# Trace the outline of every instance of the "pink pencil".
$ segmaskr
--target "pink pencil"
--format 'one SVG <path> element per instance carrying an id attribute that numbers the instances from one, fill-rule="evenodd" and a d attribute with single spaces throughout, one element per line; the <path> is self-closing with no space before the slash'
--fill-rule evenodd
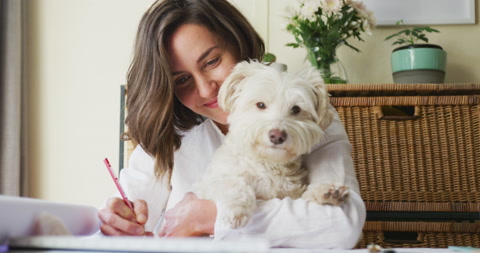
<path id="1" fill-rule="evenodd" d="M 106 159 L 105 157 L 104 162 L 117 188 L 120 193 L 122 198 L 125 203 L 132 211 L 134 210 L 133 206 L 126 196 L 126 195 L 118 180 L 118 179 L 115 175 L 107 158 Z"/>

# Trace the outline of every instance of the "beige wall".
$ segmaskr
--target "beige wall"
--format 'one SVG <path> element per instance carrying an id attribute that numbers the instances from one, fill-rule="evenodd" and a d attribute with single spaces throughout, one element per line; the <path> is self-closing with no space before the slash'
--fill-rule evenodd
<path id="1" fill-rule="evenodd" d="M 57 201 L 85 204 L 99 206 L 115 189 L 101 161 L 107 156 L 114 167 L 118 167 L 119 85 L 125 83 L 125 78 L 131 56 L 136 27 L 143 12 L 153 0 L 27 0 L 27 41 L 26 72 L 30 121 L 27 126 L 30 139 L 28 147 L 28 166 L 30 170 L 30 196 Z M 434 26 L 442 32 L 432 37 L 431 42 L 441 44 L 448 53 L 447 82 L 480 82 L 480 49 L 477 45 L 480 40 L 480 24 L 470 25 Z M 285 44 L 294 38 L 284 30 L 284 21 L 281 17 L 284 6 L 292 0 L 235 0 L 237 5 L 244 10 L 267 42 L 267 49 L 277 55 L 279 61 L 286 63 L 291 71 L 296 71 L 305 66 L 303 49 L 286 48 Z M 365 42 L 355 44 L 364 52 L 358 53 L 343 49 L 339 55 L 346 68 L 352 83 L 391 83 L 389 60 L 392 43 L 382 41 L 388 34 L 398 30 L 394 27 L 381 27 L 374 31 L 374 36 L 364 36 Z M 480 8 L 477 0 L 477 13 Z"/>
<path id="2" fill-rule="evenodd" d="M 119 106 L 120 85 L 125 83 L 127 70 L 131 57 L 136 27 L 150 0 L 27 0 L 27 71 L 26 76 L 28 85 L 30 121 L 27 126 L 30 139 L 28 147 L 28 166 L 30 170 L 30 196 L 57 201 L 79 203 L 99 206 L 105 198 L 114 192 L 114 186 L 103 164 L 103 158 L 108 157 L 115 169 L 118 165 Z"/>

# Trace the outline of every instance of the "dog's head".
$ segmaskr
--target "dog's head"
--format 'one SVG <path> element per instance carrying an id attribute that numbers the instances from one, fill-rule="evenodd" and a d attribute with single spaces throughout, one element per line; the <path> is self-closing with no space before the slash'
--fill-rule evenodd
<path id="1" fill-rule="evenodd" d="M 255 61 L 248 62 L 244 61 L 235 66 L 232 73 L 227 77 L 220 89 L 218 97 L 219 105 L 229 113 L 228 121 L 230 125 L 229 135 L 238 147 L 259 157 L 277 163 L 286 163 L 310 151 L 312 146 L 320 142 L 333 117 L 333 113 L 328 108 L 329 100 L 327 90 L 320 73 L 313 68 L 294 74 L 279 71 Z"/>

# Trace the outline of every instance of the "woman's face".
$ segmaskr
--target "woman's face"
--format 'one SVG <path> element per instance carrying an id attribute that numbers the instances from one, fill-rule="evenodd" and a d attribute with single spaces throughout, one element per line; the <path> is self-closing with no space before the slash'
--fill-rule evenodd
<path id="1" fill-rule="evenodd" d="M 217 97 L 219 89 L 225 79 L 231 71 L 233 67 L 238 61 L 234 54 L 227 49 L 224 42 L 217 36 L 204 27 L 196 24 L 184 24 L 177 29 L 173 34 L 169 42 L 169 46 L 172 72 L 175 89 L 175 94 L 184 105 L 193 111 L 199 114 L 214 120 L 221 129 L 225 130 L 227 114 L 218 106 Z"/>

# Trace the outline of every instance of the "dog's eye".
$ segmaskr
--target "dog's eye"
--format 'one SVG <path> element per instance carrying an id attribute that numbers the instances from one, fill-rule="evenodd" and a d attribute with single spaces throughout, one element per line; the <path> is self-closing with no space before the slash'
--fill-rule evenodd
<path id="1" fill-rule="evenodd" d="M 296 105 L 291 108 L 291 113 L 295 115 L 301 112 L 301 108 L 298 106 Z"/>
<path id="2" fill-rule="evenodd" d="M 259 103 L 256 103 L 257 108 L 261 109 L 263 109 L 261 110 L 266 109 L 266 105 L 262 102 L 257 102 Z"/>

